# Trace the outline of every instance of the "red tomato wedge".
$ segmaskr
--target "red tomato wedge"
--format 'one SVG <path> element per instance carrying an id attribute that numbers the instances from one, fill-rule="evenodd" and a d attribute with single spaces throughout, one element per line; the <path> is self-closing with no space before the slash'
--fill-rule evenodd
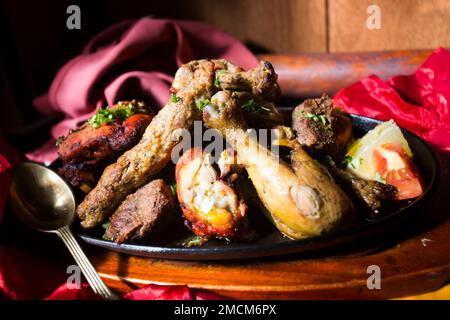
<path id="1" fill-rule="evenodd" d="M 396 200 L 404 200 L 419 197 L 423 192 L 423 186 L 417 169 L 408 155 L 400 143 L 388 143 L 377 147 L 373 152 L 373 157 L 375 168 L 380 177 L 388 184 L 395 186 L 399 190 L 396 196 Z"/>

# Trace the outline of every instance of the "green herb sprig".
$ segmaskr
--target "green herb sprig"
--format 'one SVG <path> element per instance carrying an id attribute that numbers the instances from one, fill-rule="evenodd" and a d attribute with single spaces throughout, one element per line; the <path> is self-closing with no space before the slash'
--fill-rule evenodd
<path id="1" fill-rule="evenodd" d="M 263 110 L 266 111 L 270 111 L 270 109 L 269 108 L 258 105 L 252 97 L 250 100 L 249 100 L 243 105 L 241 107 L 244 111 L 255 112 L 259 112 Z"/>
<path id="2" fill-rule="evenodd" d="M 182 240 L 179 244 L 180 245 L 187 248 L 195 246 L 200 246 L 207 241 L 207 239 L 200 236 L 194 235 L 186 239 Z"/>
<path id="3" fill-rule="evenodd" d="M 216 72 L 215 80 L 214 81 L 214 85 L 216 88 L 220 88 L 220 82 L 219 75 L 223 74 L 227 72 L 227 70 L 220 70 Z"/>
<path id="4" fill-rule="evenodd" d="M 59 136 L 56 141 L 55 144 L 56 146 L 60 146 L 64 141 L 66 138 L 65 136 Z"/>
<path id="5" fill-rule="evenodd" d="M 196 105 L 199 110 L 203 111 L 204 108 L 209 104 L 210 104 L 210 100 L 208 99 L 203 99 L 196 101 Z"/>
<path id="6" fill-rule="evenodd" d="M 118 105 L 112 109 L 109 107 L 101 108 L 87 121 L 93 128 L 97 128 L 105 124 L 110 124 L 117 120 L 123 120 L 135 114 L 140 113 L 148 113 L 148 111 L 142 107 L 145 105 L 141 102 L 118 102 Z"/>
<path id="7" fill-rule="evenodd" d="M 349 165 L 353 168 L 355 168 L 355 167 L 352 161 L 353 161 L 353 158 L 351 156 L 347 155 L 343 158 L 342 162 L 342 166 L 345 167 Z"/>
<path id="8" fill-rule="evenodd" d="M 181 99 L 177 97 L 175 93 L 171 93 L 170 96 L 170 101 L 174 103 L 176 103 Z"/>
<path id="9" fill-rule="evenodd" d="M 300 113 L 301 116 L 306 119 L 310 119 L 316 122 L 320 122 L 324 125 L 326 126 L 329 125 L 328 119 L 327 119 L 325 115 L 319 115 L 307 112 L 306 112 L 302 110 Z"/>

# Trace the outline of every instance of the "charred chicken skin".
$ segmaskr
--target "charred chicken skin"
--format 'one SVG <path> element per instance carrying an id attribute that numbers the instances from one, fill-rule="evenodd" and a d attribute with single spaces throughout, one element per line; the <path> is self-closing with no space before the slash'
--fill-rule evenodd
<path id="1" fill-rule="evenodd" d="M 58 146 L 58 155 L 62 162 L 62 166 L 59 170 L 60 174 L 75 187 L 80 187 L 83 191 L 87 192 L 94 187 L 105 167 L 115 161 L 122 153 L 136 145 L 141 138 L 145 130 L 152 118 L 151 109 L 133 100 L 132 102 L 121 102 L 111 107 L 108 115 L 112 115 L 108 122 L 101 124 L 89 121 L 83 124 L 79 129 L 71 131 Z M 124 110 L 123 116 L 114 118 L 113 115 L 118 114 Z"/>
<path id="2" fill-rule="evenodd" d="M 240 235 L 247 225 L 246 220 L 247 220 L 246 213 L 247 207 L 242 199 L 240 199 L 230 183 L 220 178 L 217 171 L 211 162 L 211 155 L 198 148 L 192 148 L 183 154 L 176 167 L 177 195 L 186 221 L 186 225 L 197 235 L 206 238 L 214 237 L 231 239 Z"/>
<path id="3" fill-rule="evenodd" d="M 352 139 L 352 127 L 350 119 L 342 112 L 338 109 L 333 108 L 332 100 L 328 96 L 324 95 L 316 99 L 308 99 L 294 109 L 292 116 L 292 128 L 297 132 L 298 140 L 303 147 L 309 152 L 316 155 L 327 155 L 333 157 L 338 155 Z"/>
<path id="4" fill-rule="evenodd" d="M 244 165 L 261 200 L 269 213 L 269 217 L 281 232 L 290 238 L 297 239 L 319 235 L 337 228 L 344 221 L 352 220 L 354 216 L 354 208 L 352 202 L 346 195 L 335 183 L 327 171 L 307 154 L 299 144 L 293 157 L 293 168 L 291 168 L 277 156 L 250 137 L 246 131 L 247 127 L 240 107 L 247 102 L 248 95 L 229 91 L 221 91 L 213 95 L 210 108 L 203 109 L 203 120 L 207 127 L 217 129 L 226 139 L 236 152 L 239 162 Z"/>

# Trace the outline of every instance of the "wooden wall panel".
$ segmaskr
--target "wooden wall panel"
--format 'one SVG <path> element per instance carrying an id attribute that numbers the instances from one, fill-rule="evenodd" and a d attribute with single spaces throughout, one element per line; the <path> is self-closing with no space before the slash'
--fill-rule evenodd
<path id="1" fill-rule="evenodd" d="M 295 0 L 285 1 L 261 0 L 257 1 L 253 0 L 211 1 L 201 1 L 203 8 L 203 19 L 208 22 L 214 24 L 235 35 L 245 42 L 276 52 L 292 53 L 297 52 L 326 52 L 326 11 L 325 0 Z"/>
<path id="2" fill-rule="evenodd" d="M 216 26 L 232 34 L 258 51 L 291 53 L 302 52 L 326 52 L 326 0 L 188 0 L 142 1 L 132 1 L 132 5 L 124 6 L 123 1 L 117 0 L 108 1 L 108 21 L 117 21 L 127 17 L 134 18 L 147 14 L 157 17 L 163 17 L 200 20 Z"/>
<path id="3" fill-rule="evenodd" d="M 446 0 L 329 0 L 329 47 L 331 52 L 368 51 L 403 49 L 418 49 L 435 48 L 439 46 L 450 47 L 450 1 Z M 368 15 L 366 11 L 370 4 L 377 4 L 381 10 L 381 30 L 369 30 L 366 26 Z"/>

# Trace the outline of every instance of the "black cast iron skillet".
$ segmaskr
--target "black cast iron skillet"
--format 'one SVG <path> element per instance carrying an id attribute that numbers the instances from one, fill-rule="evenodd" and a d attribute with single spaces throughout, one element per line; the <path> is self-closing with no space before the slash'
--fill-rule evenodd
<path id="1" fill-rule="evenodd" d="M 302 240 L 291 240 L 283 237 L 275 227 L 265 225 L 259 233 L 255 232 L 254 240 L 228 243 L 224 241 L 212 240 L 201 246 L 185 247 L 175 242 L 128 243 L 119 245 L 113 242 L 102 239 L 102 230 L 87 232 L 76 226 L 74 231 L 86 242 L 93 245 L 111 250 L 134 255 L 157 258 L 184 260 L 222 260 L 260 258 L 298 253 L 303 253 L 349 245 L 363 239 L 374 237 L 386 231 L 400 226 L 408 220 L 413 219 L 418 208 L 430 195 L 437 182 L 439 171 L 439 165 L 437 157 L 432 148 L 418 136 L 402 128 L 404 134 L 414 155 L 414 161 L 423 177 L 424 185 L 424 193 L 418 198 L 408 201 L 397 202 L 386 210 L 390 211 L 384 217 L 376 221 L 361 220 L 357 224 L 345 231 Z M 361 136 L 368 131 L 374 128 L 380 121 L 361 116 L 351 115 L 353 127 L 356 136 Z M 261 214 L 256 208 L 251 208 L 253 216 Z"/>

